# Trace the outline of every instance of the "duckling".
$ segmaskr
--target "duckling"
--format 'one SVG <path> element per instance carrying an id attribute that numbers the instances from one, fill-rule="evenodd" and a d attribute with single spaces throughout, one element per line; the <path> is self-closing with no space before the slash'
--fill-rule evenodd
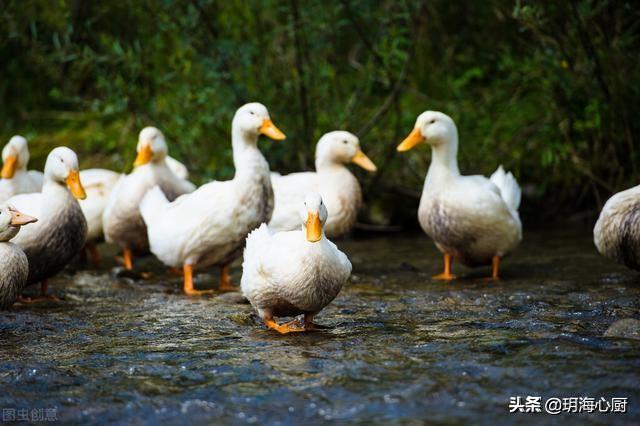
<path id="1" fill-rule="evenodd" d="M 43 184 L 43 173 L 36 171 L 28 171 L 27 167 L 30 157 L 27 140 L 21 136 L 17 135 L 12 137 L 2 151 L 3 166 L 0 175 L 0 202 L 4 202 L 13 196 L 18 194 L 40 192 Z"/>
<path id="2" fill-rule="evenodd" d="M 173 202 L 169 201 L 157 187 L 150 191 L 139 206 L 146 224 L 152 253 L 168 266 L 175 268 L 182 267 L 184 276 L 184 292 L 188 295 L 201 295 L 211 292 L 195 290 L 193 286 L 193 269 L 216 265 L 220 267 L 220 291 L 237 290 L 232 284 L 229 273 L 229 264 L 240 255 L 247 234 L 262 223 L 270 219 L 273 209 L 273 194 L 270 178 L 269 165 L 257 146 L 259 134 L 265 135 L 275 140 L 282 140 L 286 137 L 273 123 L 266 107 L 258 103 L 249 103 L 238 109 L 232 121 L 232 140 L 233 156 L 236 172 L 234 178 L 228 181 L 214 181 L 201 186 L 195 192 L 181 196 Z"/>
<path id="3" fill-rule="evenodd" d="M 275 200 L 275 209 L 269 225 L 270 229 L 286 231 L 298 229 L 299 225 L 299 219 L 298 214 L 299 206 L 307 193 L 312 192 L 320 193 L 329 212 L 329 218 L 324 228 L 327 236 L 331 238 L 337 238 L 349 232 L 355 224 L 358 212 L 362 203 L 362 193 L 358 181 L 345 165 L 349 163 L 353 163 L 371 172 L 378 170 L 375 165 L 363 152 L 360 148 L 359 139 L 351 133 L 344 131 L 332 131 L 322 136 L 316 145 L 316 172 L 308 172 L 294 173 L 284 176 L 275 173 L 271 174 Z"/>
<path id="4" fill-rule="evenodd" d="M 115 243 L 123 249 L 124 255 L 124 265 L 126 269 L 133 269 L 133 254 L 142 255 L 149 253 L 149 245 L 146 226 L 139 211 L 139 205 L 146 192 L 157 185 L 169 200 L 174 200 L 180 195 L 192 192 L 196 187 L 190 182 L 176 176 L 171 170 L 166 161 L 168 149 L 164 136 L 161 131 L 154 127 L 146 127 L 140 132 L 137 148 L 138 153 L 132 173 L 120 179 L 111 192 L 108 202 L 103 214 L 103 228 L 106 241 Z"/>
<path id="5" fill-rule="evenodd" d="M 87 224 L 77 199 L 83 199 L 87 196 L 80 180 L 78 159 L 75 153 L 67 147 L 59 147 L 50 151 L 45 166 L 42 193 L 23 194 L 12 197 L 7 203 L 22 211 L 28 212 L 39 219 L 37 223 L 22 230 L 12 241 L 25 252 L 29 262 L 29 273 L 26 286 L 41 283 L 41 298 L 47 298 L 47 279 L 61 271 L 80 251 L 86 242 Z"/>
<path id="6" fill-rule="evenodd" d="M 29 268 L 27 258 L 23 251 L 17 246 L 9 241 L 17 235 L 21 227 L 28 224 L 36 222 L 37 219 L 22 213 L 7 204 L 0 207 L 0 310 L 6 309 L 13 305 L 20 295 L 27 281 Z"/>
<path id="7" fill-rule="evenodd" d="M 396 149 L 401 152 L 407 151 L 424 142 L 432 146 L 432 159 L 425 181 L 418 212 L 418 219 L 425 233 L 431 237 L 440 251 L 444 253 L 444 272 L 434 277 L 435 279 L 450 280 L 456 278 L 451 272 L 452 257 L 469 266 L 492 265 L 492 279 L 498 279 L 500 260 L 518 246 L 522 238 L 522 227 L 518 212 L 521 191 L 514 177 L 500 166 L 489 179 L 483 176 L 461 176 L 457 162 L 458 140 L 457 128 L 450 117 L 440 112 L 426 111 L 418 117 L 413 131 Z"/>
<path id="8" fill-rule="evenodd" d="M 640 271 L 640 184 L 614 195 L 606 202 L 594 227 L 594 243 L 601 254 L 627 266 L 628 268 Z"/>
<path id="9" fill-rule="evenodd" d="M 251 232 L 247 238 L 244 254 L 243 271 L 241 282 L 242 292 L 256 310 L 267 327 L 283 334 L 312 330 L 319 328 L 313 322 L 314 317 L 337 296 L 350 275 L 352 266 L 347 256 L 326 238 L 323 227 L 327 222 L 328 212 L 319 194 L 312 193 L 306 196 L 299 212 L 302 230 L 273 233 L 266 224 Z M 302 325 L 295 321 L 285 324 L 277 324 L 273 317 L 292 316 L 304 315 L 304 321 Z"/>

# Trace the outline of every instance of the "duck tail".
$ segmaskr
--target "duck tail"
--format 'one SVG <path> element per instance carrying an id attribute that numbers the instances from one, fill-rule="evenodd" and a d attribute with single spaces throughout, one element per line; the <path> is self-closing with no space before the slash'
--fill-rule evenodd
<path id="1" fill-rule="evenodd" d="M 158 216 L 159 212 L 163 211 L 163 207 L 169 203 L 169 201 L 159 186 L 156 185 L 146 193 L 141 202 L 139 208 L 142 216 L 148 227 L 155 219 Z"/>
<path id="2" fill-rule="evenodd" d="M 267 248 L 269 243 L 271 239 L 272 233 L 267 224 L 263 222 L 260 226 L 249 233 L 246 239 L 245 254 L 244 259 L 253 258 L 253 254 L 257 254 L 263 252 Z"/>
<path id="3" fill-rule="evenodd" d="M 246 244 L 243 257 L 243 272 L 241 280 L 241 289 L 245 297 L 252 292 L 256 283 L 261 282 L 264 278 L 262 270 L 262 264 L 261 260 L 263 255 L 269 252 L 272 234 L 267 225 L 264 223 L 249 233 L 246 239 Z"/>
<path id="4" fill-rule="evenodd" d="M 517 212 L 520 205 L 521 197 L 521 190 L 515 178 L 511 172 L 506 172 L 501 164 L 496 171 L 491 175 L 490 179 L 500 190 L 501 196 L 510 209 Z"/>

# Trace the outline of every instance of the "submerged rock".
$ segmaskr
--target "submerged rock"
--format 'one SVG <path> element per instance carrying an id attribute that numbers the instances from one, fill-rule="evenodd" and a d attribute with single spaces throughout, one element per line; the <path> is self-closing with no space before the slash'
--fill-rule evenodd
<path id="1" fill-rule="evenodd" d="M 631 318 L 627 318 L 615 322 L 608 328 L 604 334 L 605 337 L 623 338 L 634 339 L 640 339 L 640 320 Z"/>
<path id="2" fill-rule="evenodd" d="M 223 293 L 218 296 L 217 299 L 226 303 L 233 304 L 249 304 L 249 301 L 239 292 L 229 292 L 227 293 Z"/>

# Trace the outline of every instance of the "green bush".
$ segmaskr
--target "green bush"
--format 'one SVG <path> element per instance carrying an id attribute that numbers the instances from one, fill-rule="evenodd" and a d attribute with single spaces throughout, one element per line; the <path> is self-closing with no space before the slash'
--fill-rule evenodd
<path id="1" fill-rule="evenodd" d="M 582 211 L 594 211 L 615 191 L 638 183 L 640 113 L 638 49 L 639 10 L 632 2 L 579 0 L 567 2 L 510 1 L 322 1 L 108 0 L 97 2 L 78 0 L 7 0 L 0 2 L 0 95 L 0 135 L 3 140 L 20 133 L 32 140 L 33 167 L 41 167 L 49 149 L 62 143 L 78 150 L 83 167 L 98 166 L 127 171 L 132 163 L 137 133 L 144 125 L 157 125 L 167 136 L 172 154 L 187 163 L 197 182 L 233 176 L 229 138 L 232 113 L 244 102 L 256 100 L 268 105 L 275 123 L 289 136 L 285 143 L 260 142 L 273 170 L 288 172 L 312 167 L 315 142 L 324 132 L 339 128 L 359 134 L 364 150 L 381 168 L 374 177 L 360 171 L 368 203 L 367 220 L 383 223 L 415 222 L 413 215 L 430 156 L 425 148 L 400 156 L 394 148 L 411 129 L 417 115 L 425 109 L 439 109 L 456 119 L 461 139 L 460 160 L 462 172 L 490 174 L 501 163 L 514 172 L 525 189 L 524 213 L 546 218 Z"/>

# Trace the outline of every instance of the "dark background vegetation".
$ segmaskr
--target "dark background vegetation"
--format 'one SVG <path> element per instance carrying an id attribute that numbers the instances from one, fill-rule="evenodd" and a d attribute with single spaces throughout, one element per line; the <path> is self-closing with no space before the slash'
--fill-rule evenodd
<path id="1" fill-rule="evenodd" d="M 577 0 L 556 2 L 512 0 L 464 1 L 320 0 L 177 1 L 165 0 L 0 0 L 0 136 L 4 142 L 13 134 L 22 134 L 31 140 L 33 168 L 42 167 L 48 150 L 63 143 L 77 150 L 83 167 L 97 166 L 129 171 L 138 131 L 147 124 L 163 129 L 172 153 L 188 165 L 196 182 L 233 176 L 229 123 L 237 106 L 254 99 L 267 105 L 276 124 L 289 136 L 285 143 L 260 142 L 273 170 L 286 172 L 312 168 L 315 142 L 324 132 L 340 128 L 359 134 L 364 149 L 381 169 L 374 176 L 358 171 L 368 204 L 362 221 L 382 224 L 415 223 L 415 209 L 430 158 L 427 147 L 401 155 L 394 148 L 411 129 L 418 114 L 427 109 L 441 110 L 456 119 L 461 139 L 460 160 L 462 172 L 490 174 L 500 163 L 515 173 L 526 192 L 522 210 L 528 223 L 578 217 L 590 220 L 611 193 L 638 183 L 640 119 L 639 11 L 636 2 Z"/>

